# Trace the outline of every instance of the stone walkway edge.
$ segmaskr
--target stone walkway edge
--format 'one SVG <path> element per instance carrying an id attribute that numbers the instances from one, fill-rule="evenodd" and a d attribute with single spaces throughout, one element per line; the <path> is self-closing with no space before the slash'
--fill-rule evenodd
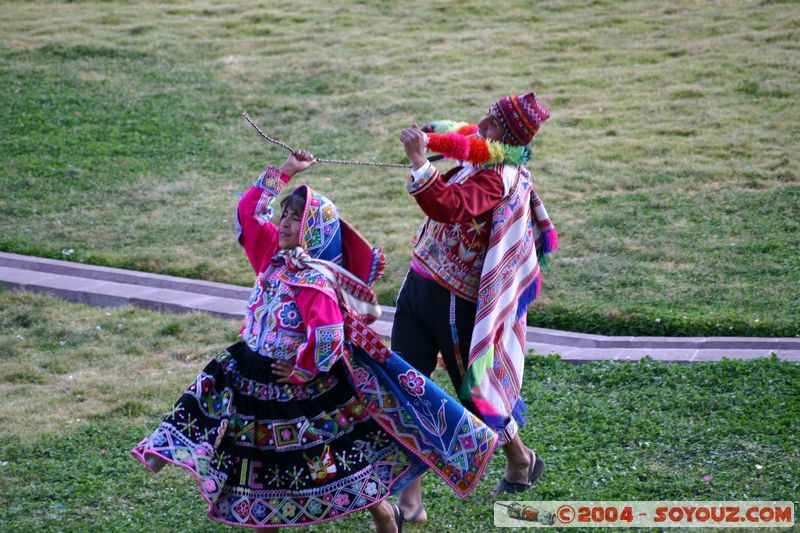
<path id="1" fill-rule="evenodd" d="M 49 294 L 71 301 L 102 307 L 131 305 L 150 309 L 177 312 L 201 311 L 224 318 L 241 319 L 250 288 L 246 287 L 121 269 L 0 252 L 0 284 L 10 289 L 20 289 Z M 782 359 L 800 363 L 800 338 L 712 337 L 679 337 L 607 336 L 528 327 L 526 337 L 528 348 L 541 355 L 558 354 L 566 362 L 579 363 L 600 360 L 637 360 L 647 356 L 660 361 L 681 363 L 716 361 L 723 359 L 749 359 L 769 356 L 774 353 Z M 390 337 L 394 308 L 383 306 L 383 316 L 372 327 L 385 338 Z"/>

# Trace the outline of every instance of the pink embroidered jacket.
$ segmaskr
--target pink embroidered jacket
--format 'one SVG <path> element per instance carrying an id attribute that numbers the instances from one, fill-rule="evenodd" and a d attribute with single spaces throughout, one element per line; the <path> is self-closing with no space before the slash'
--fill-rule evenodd
<path id="1" fill-rule="evenodd" d="M 328 371 L 345 351 L 343 318 L 337 301 L 320 290 L 293 286 L 286 282 L 285 265 L 273 265 L 272 258 L 278 251 L 278 229 L 271 221 L 273 201 L 291 178 L 268 166 L 255 184 L 240 199 L 237 211 L 238 238 L 257 276 L 247 305 L 244 323 L 240 331 L 240 336 L 250 349 L 266 357 L 286 360 L 296 356 L 295 368 L 289 379 L 299 385 L 310 380 L 317 374 Z M 330 283 L 321 276 L 315 283 Z"/>

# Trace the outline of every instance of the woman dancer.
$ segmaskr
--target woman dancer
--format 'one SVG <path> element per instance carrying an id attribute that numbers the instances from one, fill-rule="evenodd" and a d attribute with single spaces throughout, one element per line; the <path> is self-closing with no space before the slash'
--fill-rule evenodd
<path id="1" fill-rule="evenodd" d="M 222 523 L 257 528 L 308 525 L 332 520 L 362 509 L 370 509 L 378 533 L 401 531 L 404 516 L 397 506 L 384 501 L 431 467 L 461 496 L 466 497 L 475 487 L 496 444 L 497 436 L 479 420 L 387 348 L 368 326 L 381 312 L 370 284 L 381 276 L 384 260 L 380 248 L 371 248 L 361 236 L 339 217 L 334 203 L 308 186 L 300 186 L 281 203 L 283 210 L 277 227 L 271 223 L 273 201 L 292 177 L 316 162 L 310 153 L 297 150 L 279 170 L 269 166 L 238 204 L 239 239 L 257 276 L 240 333 L 241 341 L 220 352 L 201 372 L 158 427 L 131 452 L 155 473 L 168 461 L 191 471 L 209 505 L 209 517 Z"/>

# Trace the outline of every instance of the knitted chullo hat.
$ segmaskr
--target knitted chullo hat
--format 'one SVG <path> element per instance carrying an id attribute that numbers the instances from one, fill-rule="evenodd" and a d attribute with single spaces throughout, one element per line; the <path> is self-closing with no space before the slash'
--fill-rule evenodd
<path id="1" fill-rule="evenodd" d="M 504 143 L 514 146 L 523 146 L 529 144 L 543 122 L 550 117 L 550 111 L 540 103 L 534 92 L 518 96 L 507 96 L 499 100 L 494 107 L 503 124 L 505 132 L 502 139 Z"/>

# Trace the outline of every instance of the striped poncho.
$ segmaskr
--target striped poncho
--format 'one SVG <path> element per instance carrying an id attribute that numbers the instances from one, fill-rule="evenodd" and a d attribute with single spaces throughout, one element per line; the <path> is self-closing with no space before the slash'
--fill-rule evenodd
<path id="1" fill-rule="evenodd" d="M 558 245 L 557 234 L 530 180 L 530 174 L 524 166 L 502 165 L 503 181 L 510 184 L 509 193 L 493 211 L 490 239 L 479 286 L 476 318 L 466 375 L 459 393 L 462 398 L 473 402 L 488 425 L 508 438 L 516 433 L 517 423 L 523 423 L 524 404 L 520 396 L 526 349 L 525 331 L 527 306 L 538 297 L 541 281 L 540 257 L 556 251 Z"/>

